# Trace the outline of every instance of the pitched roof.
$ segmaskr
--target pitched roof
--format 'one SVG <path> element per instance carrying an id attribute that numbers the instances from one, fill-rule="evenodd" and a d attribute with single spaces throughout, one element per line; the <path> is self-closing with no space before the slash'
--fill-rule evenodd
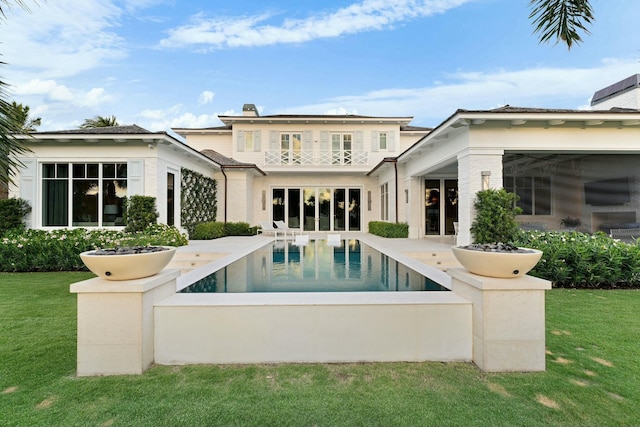
<path id="1" fill-rule="evenodd" d="M 476 110 L 458 109 L 455 113 L 534 113 L 542 113 L 546 114 L 551 113 L 569 113 L 592 114 L 610 113 L 631 112 L 639 112 L 640 110 L 616 107 L 606 110 L 591 110 L 569 109 L 552 109 L 546 108 L 524 107 L 516 107 L 507 104 L 507 105 L 493 109 L 487 110 Z"/>
<path id="2" fill-rule="evenodd" d="M 151 134 L 155 133 L 134 124 L 134 125 L 117 126 L 107 127 L 82 128 L 67 130 L 40 132 L 34 132 L 33 135 L 42 134 Z"/>
<path id="3" fill-rule="evenodd" d="M 415 126 L 407 125 L 403 125 L 401 126 L 400 127 L 400 131 L 413 132 L 430 132 L 434 128 L 428 127 Z"/>
<path id="4" fill-rule="evenodd" d="M 240 162 L 232 158 L 227 157 L 219 153 L 214 150 L 208 149 L 200 151 L 200 153 L 212 160 L 223 168 L 234 168 L 243 169 L 241 168 L 255 169 L 263 175 L 267 175 L 263 171 L 258 168 L 257 165 L 250 163 L 246 163 Z"/>

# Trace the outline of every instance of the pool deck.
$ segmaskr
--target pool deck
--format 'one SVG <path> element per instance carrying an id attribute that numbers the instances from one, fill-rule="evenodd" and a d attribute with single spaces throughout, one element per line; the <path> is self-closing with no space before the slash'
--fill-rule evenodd
<path id="1" fill-rule="evenodd" d="M 413 239 L 403 238 L 396 239 L 384 238 L 367 233 L 359 232 L 341 232 L 341 239 L 357 239 L 369 245 L 415 270 L 435 280 L 439 283 L 448 287 L 450 279 L 445 273 L 448 268 L 461 266 L 452 254 L 451 247 L 455 245 L 454 237 Z M 196 281 L 274 240 L 273 236 L 256 235 L 258 236 L 232 236 L 211 240 L 191 240 L 187 246 L 179 247 L 175 257 L 169 267 L 181 269 L 183 274 L 178 279 L 178 290 Z M 310 239 L 325 239 L 328 234 L 339 234 L 337 233 L 310 233 Z"/>

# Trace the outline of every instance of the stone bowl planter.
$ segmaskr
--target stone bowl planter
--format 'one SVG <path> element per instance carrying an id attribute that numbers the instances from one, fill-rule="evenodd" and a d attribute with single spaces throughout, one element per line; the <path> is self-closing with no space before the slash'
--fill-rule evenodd
<path id="1" fill-rule="evenodd" d="M 112 249 L 100 249 L 81 253 L 80 257 L 89 270 L 103 279 L 116 281 L 137 279 L 152 276 L 163 270 L 171 260 L 175 254 L 177 248 L 169 246 L 149 246 L 145 247 L 131 247 Z"/>
<path id="2" fill-rule="evenodd" d="M 524 275 L 534 268 L 543 255 L 542 251 L 534 249 L 523 248 L 519 248 L 509 245 L 495 244 L 497 245 L 471 245 L 463 247 L 453 247 L 452 250 L 454 255 L 461 265 L 470 272 L 475 274 L 489 277 L 506 278 L 513 278 L 520 277 Z"/>

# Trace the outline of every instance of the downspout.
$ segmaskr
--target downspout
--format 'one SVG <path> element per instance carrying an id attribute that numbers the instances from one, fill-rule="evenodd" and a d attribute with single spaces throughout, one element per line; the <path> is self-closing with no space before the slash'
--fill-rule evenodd
<path id="1" fill-rule="evenodd" d="M 395 222 L 398 223 L 399 203 L 399 198 L 398 189 L 399 191 L 398 182 L 398 176 L 397 159 L 394 159 L 393 164 L 394 162 L 395 180 Z"/>
<path id="2" fill-rule="evenodd" d="M 221 166 L 221 171 L 224 177 L 224 196 L 225 194 L 224 201 L 224 223 L 227 223 L 227 217 L 228 187 L 228 179 L 224 169 L 224 166 Z"/>

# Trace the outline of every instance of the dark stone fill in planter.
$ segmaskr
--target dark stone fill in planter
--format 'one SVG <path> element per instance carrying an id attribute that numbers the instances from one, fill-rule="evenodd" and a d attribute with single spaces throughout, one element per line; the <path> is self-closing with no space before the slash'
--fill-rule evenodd
<path id="1" fill-rule="evenodd" d="M 98 249 L 91 253 L 91 255 L 118 255 L 139 254 L 159 252 L 168 250 L 170 249 L 165 247 L 159 246 L 134 246 L 132 247 L 124 247 L 112 248 Z"/>
<path id="2" fill-rule="evenodd" d="M 492 243 L 490 244 L 471 244 L 466 246 L 462 246 L 459 248 L 470 250 L 486 252 L 513 253 L 530 253 L 534 252 L 533 250 L 520 248 L 514 245 L 506 243 Z"/>

